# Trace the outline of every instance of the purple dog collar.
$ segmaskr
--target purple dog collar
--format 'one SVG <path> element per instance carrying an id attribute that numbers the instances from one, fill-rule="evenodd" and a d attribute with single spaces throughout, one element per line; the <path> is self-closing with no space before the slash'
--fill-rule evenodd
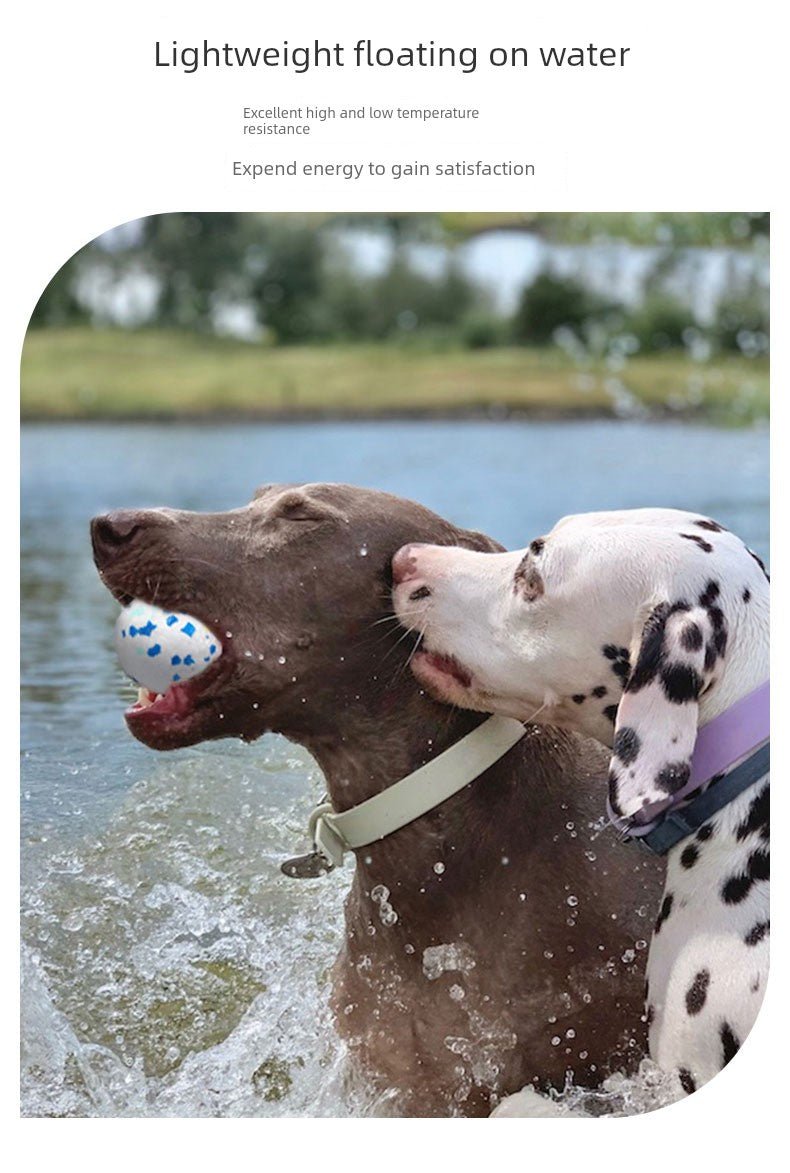
<path id="1" fill-rule="evenodd" d="M 616 816 L 607 799 L 607 815 L 612 824 L 633 838 L 639 838 L 652 833 L 664 817 L 680 806 L 691 793 L 705 786 L 715 776 L 752 753 L 770 737 L 770 681 L 745 696 L 724 712 L 715 717 L 699 731 L 691 761 L 689 778 L 685 785 L 672 796 L 669 805 L 655 814 L 657 804 L 652 804 L 627 820 Z"/>

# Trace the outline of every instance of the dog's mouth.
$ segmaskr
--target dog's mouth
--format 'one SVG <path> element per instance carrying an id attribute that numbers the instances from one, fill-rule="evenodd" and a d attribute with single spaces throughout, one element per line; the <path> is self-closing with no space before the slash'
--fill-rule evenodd
<path id="1" fill-rule="evenodd" d="M 412 669 L 416 677 L 436 696 L 444 700 L 459 700 L 459 693 L 467 694 L 471 689 L 473 682 L 472 673 L 456 657 L 422 648 L 415 653 L 411 662 Z"/>
<path id="2" fill-rule="evenodd" d="M 124 718 L 130 731 L 137 739 L 154 749 L 169 749 L 191 744 L 218 735 L 216 725 L 224 720 L 222 698 L 227 695 L 229 682 L 235 671 L 235 656 L 225 643 L 220 654 L 206 670 L 188 680 L 171 683 L 165 692 L 157 693 L 139 686 L 135 701 L 124 711 Z M 186 609 L 182 600 L 138 591 L 132 594 L 113 585 L 106 574 L 99 571 L 102 580 L 117 602 L 125 607 L 134 599 L 176 612 Z M 204 617 L 190 601 L 188 610 L 209 628 L 215 630 L 227 627 L 213 618 Z"/>

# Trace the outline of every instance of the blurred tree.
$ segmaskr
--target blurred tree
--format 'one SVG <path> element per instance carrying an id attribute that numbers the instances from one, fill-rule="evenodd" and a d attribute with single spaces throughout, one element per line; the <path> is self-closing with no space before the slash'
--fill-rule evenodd
<path id="1" fill-rule="evenodd" d="M 640 306 L 629 315 L 627 322 L 627 328 L 638 340 L 641 352 L 651 352 L 681 348 L 684 344 L 684 333 L 697 325 L 694 315 L 689 306 L 665 293 L 658 292 L 649 295 Z"/>
<path id="2" fill-rule="evenodd" d="M 614 307 L 574 279 L 557 276 L 545 271 L 538 274 L 533 282 L 524 288 L 512 320 L 513 337 L 516 341 L 529 345 L 542 345 L 550 342 L 556 330 L 561 327 L 569 328 L 579 336 L 583 335 L 585 324 L 610 312 Z"/>
<path id="3" fill-rule="evenodd" d="M 251 266 L 248 256 L 247 268 L 252 270 L 249 292 L 255 306 L 259 322 L 272 331 L 276 342 L 286 344 L 312 340 L 325 334 L 328 326 L 327 316 L 321 312 L 319 303 L 323 276 L 324 248 L 321 234 L 306 222 L 280 219 L 276 231 L 269 231 Z"/>
<path id="4" fill-rule="evenodd" d="M 223 296 L 232 297 L 238 293 L 244 258 L 249 245 L 250 219 L 239 213 L 197 213 L 189 212 L 151 216 L 142 221 L 142 236 L 136 247 L 129 250 L 128 255 L 138 260 L 158 280 L 159 292 L 155 317 L 157 325 L 207 332 L 213 328 L 212 311 L 217 298 Z"/>
<path id="5" fill-rule="evenodd" d="M 30 327 L 59 326 L 70 325 L 87 321 L 91 315 L 79 297 L 77 290 L 80 275 L 94 250 L 93 245 L 88 245 L 72 256 L 54 275 L 44 290 L 35 306 L 29 323 Z"/>

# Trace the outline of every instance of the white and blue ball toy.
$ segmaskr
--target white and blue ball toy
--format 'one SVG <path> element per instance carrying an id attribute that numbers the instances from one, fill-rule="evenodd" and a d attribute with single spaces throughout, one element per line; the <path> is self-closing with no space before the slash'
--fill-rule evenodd
<path id="1" fill-rule="evenodd" d="M 122 668 L 132 680 L 152 693 L 163 694 L 174 684 L 191 679 L 206 670 L 221 654 L 222 648 L 219 640 L 200 620 L 183 613 L 166 611 L 136 599 L 122 610 L 115 627 L 116 649 Z"/>

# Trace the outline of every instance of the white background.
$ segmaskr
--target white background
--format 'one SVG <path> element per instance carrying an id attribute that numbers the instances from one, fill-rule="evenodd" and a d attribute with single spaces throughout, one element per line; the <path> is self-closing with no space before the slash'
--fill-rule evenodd
<path id="1" fill-rule="evenodd" d="M 426 2 L 270 5 L 137 0 L 128 5 L 75 1 L 31 4 L 15 12 L 3 43 L 6 135 L 2 356 L 5 378 L 3 437 L 16 432 L 19 353 L 30 312 L 47 281 L 78 247 L 113 225 L 147 214 L 179 210 L 359 210 L 662 211 L 769 210 L 773 213 L 773 318 L 781 326 L 787 312 L 786 121 L 788 44 L 775 3 L 708 2 L 512 4 L 491 0 L 471 8 Z M 30 1168 L 92 1169 L 215 1165 L 321 1167 L 473 1169 L 506 1161 L 529 1167 L 662 1169 L 704 1162 L 727 1170 L 778 1159 L 766 1151 L 773 1129 L 782 1129 L 787 1028 L 786 918 L 775 900 L 774 965 L 765 1009 L 742 1052 L 725 1072 L 691 1099 L 647 1117 L 613 1121 L 430 1122 L 426 1121 L 17 1121 L 15 1048 L 8 1046 L 2 1102 Z M 478 69 L 355 69 L 349 53 L 344 69 L 201 69 L 191 75 L 154 66 L 154 43 L 267 45 L 355 43 L 361 36 L 394 48 L 432 39 L 439 45 L 478 47 Z M 536 164 L 536 177 L 528 180 L 244 180 L 230 174 L 233 159 L 274 161 L 301 157 L 321 162 L 519 158 Z M 474 105 L 481 113 L 477 123 L 315 123 L 308 139 L 241 136 L 243 106 Z M 625 68 L 544 69 L 538 62 L 537 46 L 591 43 L 631 48 Z M 781 465 L 786 347 L 775 330 L 773 444 Z M 16 799 L 10 798 L 7 820 L 8 941 L 16 921 Z M 487 49 L 520 44 L 531 50 L 529 69 L 494 69 L 486 63 Z M 9 440 L 4 455 L 5 501 L 16 501 L 18 478 Z M 14 575 L 10 567 L 3 577 L 5 622 L 15 616 Z M 17 547 L 15 509 L 7 508 L 4 550 Z M 782 530 L 773 541 L 774 581 L 783 582 Z M 773 647 L 788 647 L 786 623 L 777 617 Z M 5 1006 L 14 1007 L 16 974 L 10 961 Z M 775 688 L 781 686 L 781 652 L 776 650 Z M 780 894 L 787 881 L 780 859 L 777 872 Z M 11 686 L 3 710 L 15 711 Z"/>

